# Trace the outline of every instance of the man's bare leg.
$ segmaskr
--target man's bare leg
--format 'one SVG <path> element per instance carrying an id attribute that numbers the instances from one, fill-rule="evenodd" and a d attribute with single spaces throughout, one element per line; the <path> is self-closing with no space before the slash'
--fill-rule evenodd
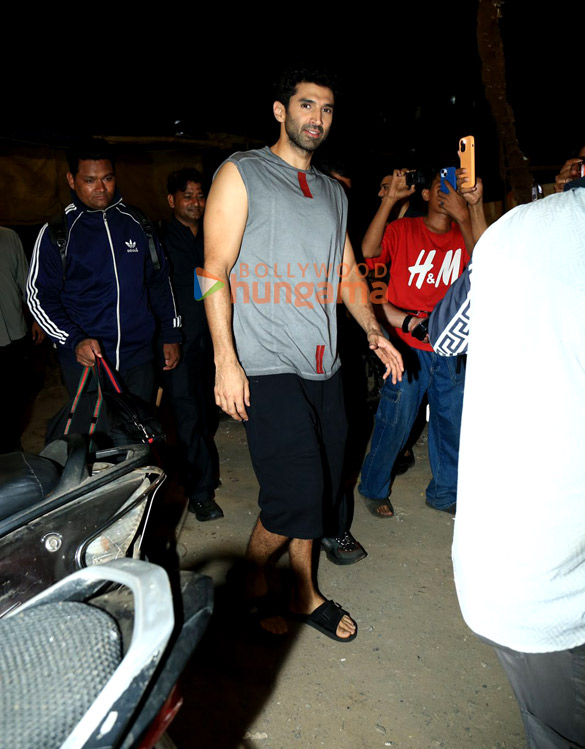
<path id="1" fill-rule="evenodd" d="M 291 566 L 294 575 L 295 585 L 291 606 L 292 613 L 303 614 L 310 614 L 326 600 L 318 592 L 314 583 L 312 563 L 312 557 L 313 539 L 291 539 L 289 551 Z M 351 636 L 356 630 L 355 622 L 345 614 L 340 621 L 336 631 L 337 636 L 343 638 Z"/>
<path id="2" fill-rule="evenodd" d="M 291 609 L 294 613 L 309 614 L 325 601 L 315 588 L 312 564 L 313 539 L 291 539 L 289 549 L 290 561 L 295 583 L 291 605 Z M 260 597 L 267 593 L 268 589 L 265 572 L 268 561 L 289 539 L 285 536 L 273 533 L 265 529 L 259 517 L 248 543 L 246 557 L 251 567 L 247 580 L 246 596 L 251 599 Z M 261 621 L 259 626 L 274 634 L 285 634 L 289 629 L 284 617 L 274 616 Z M 351 636 L 356 630 L 355 622 L 348 616 L 343 616 L 337 628 L 336 635 L 343 638 Z"/>
<path id="3" fill-rule="evenodd" d="M 265 574 L 266 567 L 269 560 L 289 539 L 285 536 L 275 534 L 265 529 L 259 516 L 250 538 L 246 553 L 246 558 L 249 563 L 249 569 L 246 584 L 246 596 L 250 599 L 259 598 L 269 592 Z M 283 616 L 276 615 L 262 620 L 259 626 L 274 634 L 287 634 L 288 626 Z"/>

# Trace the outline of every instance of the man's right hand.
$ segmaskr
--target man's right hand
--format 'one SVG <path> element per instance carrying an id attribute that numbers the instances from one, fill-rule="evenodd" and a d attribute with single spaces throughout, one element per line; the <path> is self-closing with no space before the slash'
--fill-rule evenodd
<path id="1" fill-rule="evenodd" d="M 216 404 L 236 421 L 247 421 L 248 417 L 245 406 L 250 406 L 250 393 L 248 380 L 243 369 L 240 364 L 236 362 L 228 365 L 216 365 L 216 379 L 214 388 Z"/>
<path id="2" fill-rule="evenodd" d="M 102 354 L 100 346 L 97 340 L 89 338 L 81 341 L 75 348 L 75 352 L 77 360 L 83 367 L 89 367 L 94 365 L 96 357 L 102 358 Z"/>
<path id="3" fill-rule="evenodd" d="M 402 199 L 411 196 L 415 191 L 415 186 L 413 185 L 409 187 L 406 184 L 406 173 L 411 170 L 404 169 L 393 171 L 391 183 L 382 200 L 388 200 L 393 204 Z"/>
<path id="4" fill-rule="evenodd" d="M 457 183 L 457 190 L 464 198 L 469 205 L 475 205 L 483 200 L 483 184 L 481 178 L 476 178 L 476 185 L 472 187 L 466 187 L 466 182 L 468 181 L 467 170 L 463 168 L 458 168 L 456 171 Z"/>
<path id="5" fill-rule="evenodd" d="M 585 161 L 585 157 L 578 157 L 567 160 L 563 166 L 560 172 L 555 179 L 555 192 L 563 192 L 565 184 L 574 180 L 580 176 L 580 165 Z"/>

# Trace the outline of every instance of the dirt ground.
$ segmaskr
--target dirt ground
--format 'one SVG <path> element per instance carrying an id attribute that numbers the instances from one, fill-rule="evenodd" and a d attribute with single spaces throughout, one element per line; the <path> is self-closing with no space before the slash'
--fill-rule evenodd
<path id="1" fill-rule="evenodd" d="M 401 749 L 520 749 L 526 745 L 519 712 L 506 679 L 491 649 L 476 639 L 463 622 L 456 599 L 450 557 L 454 518 L 425 507 L 424 491 L 430 477 L 424 434 L 415 447 L 416 466 L 395 481 L 392 498 L 397 516 L 383 521 L 370 515 L 357 493 L 353 533 L 369 552 L 367 558 L 351 566 L 335 566 L 321 553 L 318 579 L 322 592 L 347 608 L 358 623 L 359 633 L 354 643 L 336 643 L 306 625 L 292 625 L 289 635 L 273 642 L 248 629 L 240 619 L 225 584 L 226 571 L 241 557 L 257 514 L 257 484 L 251 468 L 243 425 L 222 419 L 217 437 L 223 482 L 216 496 L 226 518 L 202 524 L 188 513 L 177 546 L 183 569 L 198 569 L 213 577 L 216 588 L 216 607 L 210 626 L 183 678 L 185 702 L 169 732 L 178 749 L 285 749 L 323 747 L 330 749 L 372 749 L 391 746 Z M 52 375 L 35 404 L 32 419 L 22 441 L 25 449 L 39 449 L 47 418 L 64 402 L 64 391 Z M 285 558 L 279 571 L 286 583 Z M 179 491 L 170 483 L 171 494 Z"/>

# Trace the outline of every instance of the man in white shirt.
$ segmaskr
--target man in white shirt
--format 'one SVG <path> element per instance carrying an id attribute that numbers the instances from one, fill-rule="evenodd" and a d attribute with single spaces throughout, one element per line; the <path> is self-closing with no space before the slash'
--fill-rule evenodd
<path id="1" fill-rule="evenodd" d="M 473 631 L 494 646 L 518 699 L 530 748 L 585 746 L 585 467 L 582 439 L 585 419 L 585 188 L 576 188 L 512 210 L 487 230 L 474 250 L 473 271 L 467 270 L 436 308 L 429 322 L 429 339 L 437 352 L 449 355 L 468 352 L 459 459 L 459 477 L 453 555 L 457 593 L 464 618 Z M 512 454 L 506 449 L 507 434 L 517 434 Z"/>

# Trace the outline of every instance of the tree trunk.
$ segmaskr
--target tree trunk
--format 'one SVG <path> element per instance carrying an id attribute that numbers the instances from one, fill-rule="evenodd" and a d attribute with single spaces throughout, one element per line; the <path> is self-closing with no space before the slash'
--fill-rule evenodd
<path id="1" fill-rule="evenodd" d="M 501 166 L 502 178 L 509 180 L 516 202 L 526 203 L 532 200 L 532 177 L 527 159 L 522 152 L 517 139 L 514 114 L 512 108 L 506 98 L 506 84 L 504 51 L 498 22 L 501 15 L 502 0 L 478 0 L 477 31 L 479 53 L 482 63 L 482 77 L 486 94 L 495 122 L 502 149 L 504 162 Z"/>

